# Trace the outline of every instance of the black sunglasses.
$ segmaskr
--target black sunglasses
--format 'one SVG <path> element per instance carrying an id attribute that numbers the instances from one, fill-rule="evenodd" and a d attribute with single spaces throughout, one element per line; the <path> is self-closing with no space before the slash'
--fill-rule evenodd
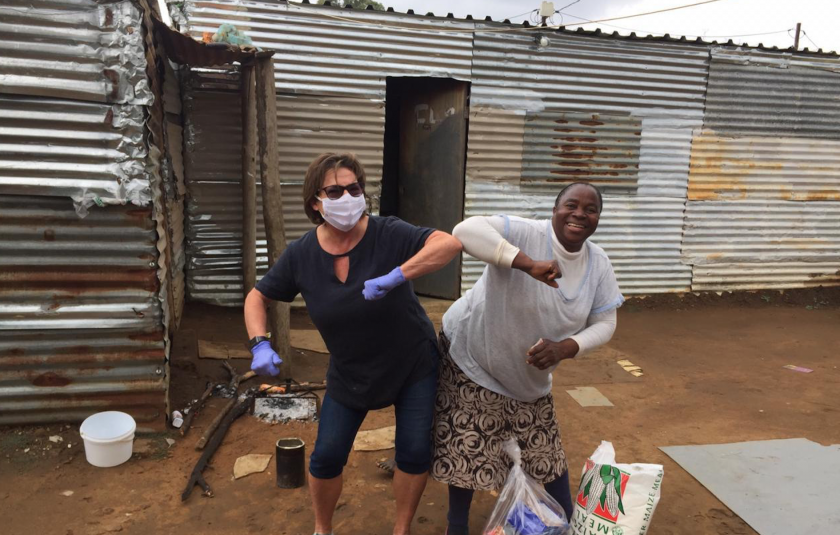
<path id="1" fill-rule="evenodd" d="M 344 194 L 345 190 L 353 197 L 357 197 L 363 194 L 364 190 L 360 183 L 356 182 L 346 186 L 332 185 L 319 189 L 318 191 L 324 191 L 329 199 L 334 200 L 341 198 Z"/>

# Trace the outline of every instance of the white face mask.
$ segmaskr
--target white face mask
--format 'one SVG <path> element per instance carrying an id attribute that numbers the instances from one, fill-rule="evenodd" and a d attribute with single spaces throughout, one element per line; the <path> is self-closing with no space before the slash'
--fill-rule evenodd
<path id="1" fill-rule="evenodd" d="M 347 232 L 353 229 L 360 219 L 366 207 L 366 201 L 364 195 L 360 195 L 356 198 L 349 194 L 345 194 L 341 198 L 334 200 L 327 198 L 321 199 L 321 215 L 329 224 L 341 231 Z"/>

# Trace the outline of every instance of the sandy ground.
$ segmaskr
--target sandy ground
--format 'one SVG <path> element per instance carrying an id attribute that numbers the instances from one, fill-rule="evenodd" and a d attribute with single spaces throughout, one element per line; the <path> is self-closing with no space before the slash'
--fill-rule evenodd
<path id="1" fill-rule="evenodd" d="M 670 297 L 629 301 L 619 312 L 619 329 L 609 345 L 579 361 L 564 362 L 555 373 L 554 393 L 575 488 L 585 459 L 603 439 L 614 442 L 620 462 L 661 463 L 666 467 L 661 500 L 653 521 L 650 535 L 747 534 L 756 533 L 658 449 L 662 446 L 803 437 L 828 445 L 840 443 L 840 369 L 840 290 Z M 231 474 L 235 458 L 250 453 L 273 453 L 276 439 L 299 436 L 311 447 L 317 431 L 317 423 L 269 424 L 243 416 L 233 426 L 205 474 L 216 495 L 205 499 L 198 488 L 185 504 L 179 497 L 198 455 L 193 444 L 225 400 L 213 399 L 185 439 L 175 432 L 137 437 L 133 459 L 117 468 L 99 469 L 86 464 L 77 426 L 0 428 L 0 533 L 78 535 L 114 533 L 207 534 L 270 533 L 276 535 L 312 533 L 312 519 L 307 489 L 285 490 L 275 487 L 274 460 L 265 472 L 234 481 Z M 172 404 L 177 409 L 198 396 L 208 381 L 222 381 L 227 375 L 218 362 L 196 358 L 196 339 L 238 343 L 245 338 L 239 311 L 192 304 L 172 345 Z M 375 462 L 391 452 L 351 453 L 335 522 L 336 534 L 389 534 L 394 507 L 389 477 L 375 467 Z M 430 481 L 413 524 L 415 534 L 442 534 L 445 527 L 446 487 Z M 328 355 L 300 350 L 294 354 L 296 380 L 320 380 L 324 376 Z M 577 386 L 595 386 L 614 403 L 614 407 L 582 408 L 564 391 Z M 479 493 L 473 506 L 472 532 L 478 534 L 495 501 L 489 493 Z M 362 429 L 373 429 L 394 423 L 392 410 L 371 412 Z M 305 314 L 293 314 L 293 326 L 301 337 L 318 338 Z M 644 368 L 644 377 L 634 378 L 615 363 L 623 357 Z M 429 302 L 426 310 L 438 322 L 447 303 Z M 814 369 L 814 373 L 802 374 L 781 368 L 789 363 Z M 242 359 L 236 366 L 244 371 L 249 363 Z M 63 438 L 57 444 L 48 438 L 57 435 Z"/>

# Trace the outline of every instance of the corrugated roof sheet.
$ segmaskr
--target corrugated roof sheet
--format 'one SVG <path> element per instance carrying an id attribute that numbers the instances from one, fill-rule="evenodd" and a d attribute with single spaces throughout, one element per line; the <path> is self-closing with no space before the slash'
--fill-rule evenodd
<path id="1" fill-rule="evenodd" d="M 68 198 L 0 196 L 0 424 L 78 421 L 95 412 L 111 409 L 126 411 L 134 416 L 140 428 L 160 428 L 165 420 L 165 357 L 161 305 L 158 298 L 156 232 L 150 209 L 129 206 L 93 207 L 87 217 L 80 220 Z"/>
<path id="2" fill-rule="evenodd" d="M 71 99 L 105 103 L 150 104 L 153 98 L 145 74 L 146 62 L 143 50 L 143 35 L 139 10 L 130 0 L 80 2 L 76 0 L 4 0 L 0 8 L 0 70 L 0 93 L 20 94 Z"/>

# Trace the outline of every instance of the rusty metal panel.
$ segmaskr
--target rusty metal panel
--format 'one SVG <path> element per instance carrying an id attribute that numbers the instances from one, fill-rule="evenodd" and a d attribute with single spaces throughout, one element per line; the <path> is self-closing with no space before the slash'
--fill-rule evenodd
<path id="1" fill-rule="evenodd" d="M 782 262 L 832 263 L 840 261 L 840 202 L 808 202 L 743 200 L 739 201 L 688 201 L 686 209 L 685 233 L 682 254 L 685 262 L 692 265 L 725 264 L 772 264 Z"/>
<path id="2" fill-rule="evenodd" d="M 0 424 L 78 421 L 97 411 L 111 409 L 127 411 L 136 418 L 141 429 L 160 428 L 165 420 L 165 352 L 158 276 L 155 222 L 150 207 L 117 206 L 95 207 L 84 220 L 78 217 L 69 198 L 1 195 L 0 200 Z"/>
<path id="3" fill-rule="evenodd" d="M 691 267 L 682 263 L 680 256 L 683 222 L 684 200 L 656 197 L 604 196 L 604 208 L 599 227 L 591 239 L 606 251 L 612 261 L 622 292 L 626 294 L 640 294 L 687 291 L 691 284 Z M 515 185 L 504 182 L 470 181 L 466 189 L 465 216 L 505 214 L 538 219 L 550 218 L 556 195 L 547 193 L 533 194 L 522 191 Z M 484 268 L 484 264 L 465 255 L 462 274 L 462 293 L 472 287 Z"/>
<path id="4" fill-rule="evenodd" d="M 80 205 L 89 207 L 95 204 L 149 204 L 151 197 L 148 178 L 145 172 L 144 161 L 148 154 L 144 142 L 144 115 L 141 107 L 0 94 L 0 194 L 39 195 L 71 197 Z"/>
<path id="5" fill-rule="evenodd" d="M 684 200 L 688 183 L 689 163 L 693 131 L 701 125 L 701 118 L 695 118 L 653 114 L 636 118 L 632 116 L 608 116 L 597 114 L 558 113 L 542 114 L 554 120 L 532 120 L 533 114 L 486 107 L 471 108 L 467 168 L 468 180 L 487 180 L 519 183 L 534 193 L 554 191 L 563 184 L 576 180 L 594 181 L 609 193 L 667 197 Z M 579 123 L 593 121 L 592 116 L 602 119 L 595 122 L 615 121 L 624 125 L 632 124 L 633 128 L 622 127 L 605 130 L 593 129 Z M 570 116 L 575 116 L 574 124 L 559 124 L 556 120 L 567 121 Z M 591 176 L 593 167 L 603 172 Z"/>
<path id="6" fill-rule="evenodd" d="M 776 262 L 697 265 L 693 267 L 692 289 L 696 291 L 725 291 L 799 288 L 825 286 L 840 286 L 840 261 L 833 262 Z"/>
<path id="7" fill-rule="evenodd" d="M 556 188 L 558 183 L 568 183 L 578 181 L 590 182 L 609 192 L 635 194 L 637 186 L 642 129 L 642 120 L 636 117 L 593 113 L 565 112 L 528 112 L 525 117 L 525 129 L 523 145 L 523 166 L 521 182 L 523 187 Z"/>
<path id="8" fill-rule="evenodd" d="M 671 110 L 682 115 L 702 117 L 709 58 L 707 46 L 599 38 L 552 32 L 541 33 L 550 41 L 547 47 L 537 46 L 536 32 L 478 32 L 475 36 L 471 105 L 533 112 L 552 111 L 594 113 L 632 114 L 640 110 Z"/>
<path id="9" fill-rule="evenodd" d="M 146 65 L 140 11 L 131 1 L 87 0 L 4 0 L 0 6 L 0 80 L 0 93 L 19 94 L 106 103 L 150 104 L 154 99 L 145 75 Z"/>
<path id="10" fill-rule="evenodd" d="M 725 136 L 713 131 L 704 130 L 695 136 L 692 146 L 688 196 L 689 200 L 725 200 L 766 199 L 803 201 L 824 200 L 840 200 L 840 141 L 821 139 L 776 136 L 774 130 L 765 131 L 765 136 Z"/>
<path id="11" fill-rule="evenodd" d="M 277 93 L 350 96 L 379 99 L 385 99 L 385 77 L 390 76 L 420 76 L 443 77 L 469 80 L 472 63 L 472 22 L 365 10 L 349 10 L 326 6 L 306 5 L 289 2 L 225 0 L 202 1 L 189 0 L 185 6 L 189 35 L 200 38 L 203 32 L 215 32 L 222 23 L 229 23 L 246 32 L 256 45 L 276 51 L 274 57 Z"/>
<path id="12" fill-rule="evenodd" d="M 748 49 L 732 49 L 713 48 L 709 76 L 704 127 L 722 136 L 771 136 L 815 138 L 840 140 L 840 58 L 796 55 L 788 53 L 771 53 Z"/>

